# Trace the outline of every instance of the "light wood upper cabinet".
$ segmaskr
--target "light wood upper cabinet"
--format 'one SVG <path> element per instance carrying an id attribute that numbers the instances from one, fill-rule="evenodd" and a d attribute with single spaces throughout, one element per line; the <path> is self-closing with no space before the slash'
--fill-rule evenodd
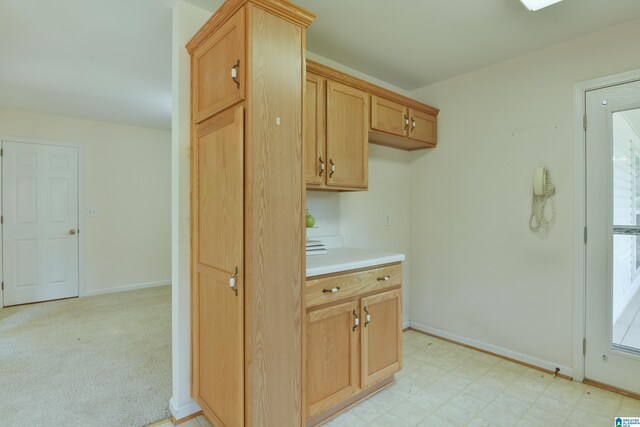
<path id="1" fill-rule="evenodd" d="M 371 99 L 371 127 L 370 142 L 408 150 L 413 150 L 432 147 L 437 144 L 437 117 L 431 114 L 372 94 Z"/>
<path id="2" fill-rule="evenodd" d="M 371 128 L 377 130 L 404 137 L 406 137 L 409 123 L 408 111 L 407 106 L 373 95 L 371 97 Z"/>
<path id="3" fill-rule="evenodd" d="M 245 10 L 241 9 L 222 26 L 213 36 L 197 47 L 192 56 L 193 95 L 192 112 L 194 122 L 198 123 L 230 106 L 245 99 L 246 86 L 245 81 L 245 31 Z"/>
<path id="4" fill-rule="evenodd" d="M 402 332 L 401 297 L 401 290 L 397 289 L 361 299 L 362 347 L 361 353 L 362 361 L 362 388 L 367 387 L 387 377 L 400 370 L 401 366 L 401 336 Z"/>
<path id="5" fill-rule="evenodd" d="M 431 148 L 437 146 L 437 117 L 440 111 L 435 108 L 350 75 L 307 59 L 306 63 L 307 71 L 322 77 L 333 85 L 344 85 L 354 90 L 366 93 L 369 98 L 369 102 L 367 114 L 368 125 L 367 130 L 367 142 L 410 151 Z M 327 127 L 330 125 L 332 111 L 327 103 Z M 339 184 L 331 184 L 327 181 L 327 189 L 339 189 Z M 327 134 L 327 144 L 331 144 L 331 135 Z M 349 184 L 343 184 L 349 189 L 358 189 L 358 185 L 349 188 Z M 330 90 L 327 96 L 332 96 Z"/>
<path id="6" fill-rule="evenodd" d="M 409 109 L 409 117 L 410 121 L 409 130 L 409 138 L 415 140 L 423 142 L 428 144 L 435 145 L 437 141 L 437 126 L 436 117 L 414 109 Z"/>
<path id="7" fill-rule="evenodd" d="M 359 380 L 358 369 L 358 353 L 359 329 L 355 323 L 358 313 L 358 302 L 347 302 L 337 304 L 327 308 L 311 311 L 307 315 L 306 362 L 307 388 L 306 392 L 307 408 L 307 416 L 312 417 L 347 399 L 357 392 Z"/>
<path id="8" fill-rule="evenodd" d="M 325 79 L 312 73 L 307 73 L 306 78 L 305 133 L 305 159 L 304 163 L 305 169 L 305 176 L 307 185 L 320 186 L 324 184 L 326 167 L 325 148 L 325 104 L 326 98 L 325 83 Z"/>
<path id="9" fill-rule="evenodd" d="M 328 159 L 326 185 L 330 187 L 345 187 L 359 189 L 366 189 L 368 180 L 368 136 L 369 122 L 368 118 L 369 104 L 369 95 L 365 92 L 343 84 L 327 80 L 327 116 L 326 120 L 327 132 L 327 149 L 326 154 Z"/>

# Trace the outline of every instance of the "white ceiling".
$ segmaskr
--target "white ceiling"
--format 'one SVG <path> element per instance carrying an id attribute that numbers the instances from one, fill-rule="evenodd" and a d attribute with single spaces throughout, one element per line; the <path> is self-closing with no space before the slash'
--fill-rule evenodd
<path id="1" fill-rule="evenodd" d="M 0 0 L 0 107 L 63 115 L 168 130 L 171 125 L 171 11 L 174 0 Z"/>
<path id="2" fill-rule="evenodd" d="M 0 108 L 4 107 L 87 118 L 160 129 L 170 129 L 171 101 L 171 7 L 175 0 L 0 0 Z M 407 90 L 411 90 L 515 56 L 640 17 L 640 0 L 567 0 L 537 12 L 529 12 L 516 0 L 292 0 L 319 16 L 308 32 L 308 50 Z M 195 5 L 213 11 L 221 4 L 221 0 L 186 0 Z"/>
<path id="3" fill-rule="evenodd" d="M 591 32 L 640 17 L 640 0 L 566 0 L 536 12 L 530 12 L 517 0 L 297 0 L 296 2 L 314 12 L 318 16 L 308 33 L 307 47 L 311 51 L 410 91 L 429 84 Z"/>

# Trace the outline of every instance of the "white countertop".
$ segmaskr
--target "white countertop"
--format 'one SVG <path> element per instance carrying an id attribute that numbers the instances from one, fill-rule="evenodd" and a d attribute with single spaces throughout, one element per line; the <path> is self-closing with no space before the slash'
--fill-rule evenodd
<path id="1" fill-rule="evenodd" d="M 351 248 L 333 248 L 327 250 L 328 254 L 324 255 L 306 256 L 306 274 L 307 278 L 315 276 L 333 273 L 391 263 L 404 261 L 406 255 L 402 254 Z"/>

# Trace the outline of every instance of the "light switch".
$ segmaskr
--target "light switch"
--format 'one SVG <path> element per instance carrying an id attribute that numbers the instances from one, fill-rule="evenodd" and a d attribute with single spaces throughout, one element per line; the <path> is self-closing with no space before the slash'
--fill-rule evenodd
<path id="1" fill-rule="evenodd" d="M 99 212 L 97 208 L 88 208 L 87 211 L 87 216 L 90 217 L 97 217 L 99 214 Z"/>
<path id="2" fill-rule="evenodd" d="M 390 226 L 391 224 L 391 217 L 390 213 L 386 213 L 384 216 L 383 221 L 384 226 Z"/>

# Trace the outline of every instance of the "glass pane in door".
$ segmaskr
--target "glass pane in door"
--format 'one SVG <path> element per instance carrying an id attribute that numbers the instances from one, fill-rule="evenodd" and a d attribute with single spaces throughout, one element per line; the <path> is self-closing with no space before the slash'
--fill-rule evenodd
<path id="1" fill-rule="evenodd" d="M 619 350 L 640 354 L 640 109 L 635 109 L 613 113 L 612 121 L 613 143 L 613 242 L 612 259 L 613 263 L 612 292 L 612 348 Z"/>

